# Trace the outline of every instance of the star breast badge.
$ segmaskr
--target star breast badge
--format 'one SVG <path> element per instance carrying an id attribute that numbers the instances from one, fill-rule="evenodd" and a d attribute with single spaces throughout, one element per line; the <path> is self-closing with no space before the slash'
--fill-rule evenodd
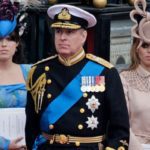
<path id="1" fill-rule="evenodd" d="M 93 95 L 92 96 L 92 97 L 87 100 L 89 101 L 85 104 L 88 106 L 88 110 L 89 108 L 92 112 L 92 113 L 96 112 L 94 111 L 97 110 L 100 105 L 100 104 L 97 98 Z"/>
<path id="2" fill-rule="evenodd" d="M 98 124 L 99 124 L 98 119 L 99 118 L 95 117 L 92 115 L 91 117 L 87 117 L 88 119 L 86 122 L 86 124 L 89 126 L 86 128 L 91 128 L 93 130 L 95 128 L 97 128 Z"/>

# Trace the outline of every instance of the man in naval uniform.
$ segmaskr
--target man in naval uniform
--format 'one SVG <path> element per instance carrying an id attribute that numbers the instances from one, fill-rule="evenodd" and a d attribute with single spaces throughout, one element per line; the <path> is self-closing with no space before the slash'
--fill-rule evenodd
<path id="1" fill-rule="evenodd" d="M 83 48 L 87 35 L 87 28 L 93 27 L 96 23 L 95 17 L 91 14 L 77 7 L 63 4 L 58 4 L 51 7 L 47 11 L 49 16 L 53 21 L 51 26 L 54 30 L 55 40 L 55 44 L 57 55 L 38 62 L 34 64 L 29 74 L 27 86 L 28 92 L 26 110 L 26 143 L 29 150 L 33 149 L 44 150 L 120 150 L 128 150 L 129 132 L 129 123 L 127 110 L 122 85 L 117 71 L 110 63 L 103 59 L 90 54 L 86 54 Z"/>

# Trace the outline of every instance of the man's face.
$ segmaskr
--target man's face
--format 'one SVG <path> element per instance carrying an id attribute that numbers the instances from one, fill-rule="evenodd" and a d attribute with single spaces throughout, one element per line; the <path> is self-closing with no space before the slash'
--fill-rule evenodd
<path id="1" fill-rule="evenodd" d="M 56 28 L 55 31 L 55 44 L 57 52 L 64 57 L 69 57 L 73 55 L 77 52 L 82 49 L 87 36 L 87 31 L 83 29 L 70 29 Z"/>

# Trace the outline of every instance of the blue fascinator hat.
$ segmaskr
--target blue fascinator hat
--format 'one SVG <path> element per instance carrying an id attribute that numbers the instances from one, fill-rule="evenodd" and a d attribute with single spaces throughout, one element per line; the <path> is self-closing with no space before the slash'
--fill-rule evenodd
<path id="1" fill-rule="evenodd" d="M 13 21 L 7 20 L 0 20 L 0 38 L 6 37 L 8 35 L 13 32 L 17 24 L 16 17 L 15 17 Z"/>
<path id="2" fill-rule="evenodd" d="M 20 7 L 20 1 L 18 0 L 13 0 L 13 4 L 10 0 L 0 0 L 0 38 L 3 38 L 9 35 L 17 28 L 19 32 L 19 36 L 23 36 L 22 35 L 27 27 L 26 19 L 28 15 L 27 14 L 25 10 L 29 7 L 35 7 L 39 8 L 40 4 L 41 6 L 41 1 L 39 0 L 27 0 L 21 3 L 21 10 Z"/>
<path id="3" fill-rule="evenodd" d="M 6 37 L 7 36 L 11 33 L 13 32 L 16 27 L 17 23 L 17 18 L 16 16 L 19 10 L 19 4 L 18 2 L 14 2 L 12 5 L 11 1 L 7 0 L 4 0 L 0 2 L 0 38 Z"/>

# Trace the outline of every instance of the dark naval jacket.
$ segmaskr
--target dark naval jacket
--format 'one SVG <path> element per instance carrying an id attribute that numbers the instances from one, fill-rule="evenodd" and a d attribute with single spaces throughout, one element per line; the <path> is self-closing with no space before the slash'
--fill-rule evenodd
<path id="1" fill-rule="evenodd" d="M 25 130 L 27 147 L 29 150 L 33 149 L 46 150 L 118 150 L 128 150 L 129 132 L 129 122 L 127 109 L 123 89 L 119 75 L 116 69 L 108 62 L 99 57 L 87 53 L 86 56 L 81 60 L 72 65 L 67 66 L 60 61 L 58 56 L 53 56 L 35 64 L 32 68 L 29 75 L 27 86 L 28 91 L 27 95 L 26 116 L 26 125 Z"/>

